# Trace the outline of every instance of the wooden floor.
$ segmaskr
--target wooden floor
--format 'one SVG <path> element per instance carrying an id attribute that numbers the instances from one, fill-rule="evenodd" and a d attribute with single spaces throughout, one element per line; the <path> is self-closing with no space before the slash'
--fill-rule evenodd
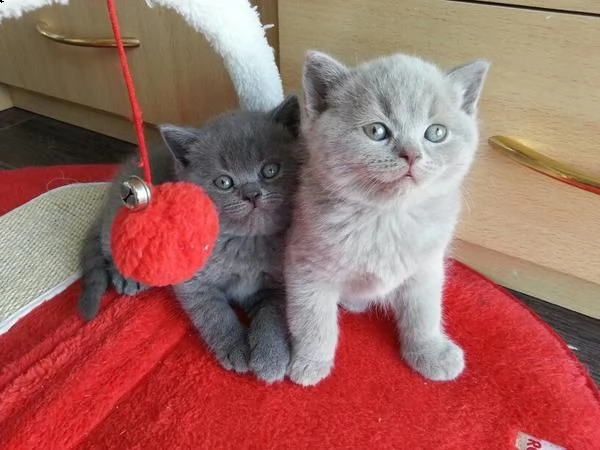
<path id="1" fill-rule="evenodd" d="M 116 163 L 134 151 L 135 147 L 131 144 L 14 108 L 0 112 L 0 168 L 11 169 L 37 165 L 48 165 L 94 163 Z M 600 385 L 600 321 L 573 312 L 518 293 L 514 293 L 518 297 L 552 327 L 567 343 L 578 357 L 589 369 L 596 382 Z"/>
<path id="2" fill-rule="evenodd" d="M 119 161 L 136 149 L 133 145 L 125 142 L 15 108 L 0 112 L 0 167 L 7 168 L 17 168 L 36 165 L 41 166 L 66 164 L 99 163 L 111 163 Z"/>

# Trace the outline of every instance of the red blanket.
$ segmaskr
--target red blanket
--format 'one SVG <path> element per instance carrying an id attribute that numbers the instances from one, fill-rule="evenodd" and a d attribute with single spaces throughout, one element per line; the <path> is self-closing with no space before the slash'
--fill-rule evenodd
<path id="1" fill-rule="evenodd" d="M 251 377 L 231 374 L 221 369 L 204 347 L 168 290 L 155 290 L 133 298 L 118 298 L 113 292 L 107 293 L 100 316 L 87 325 L 75 313 L 78 284 L 37 309 L 0 338 L 0 447 L 9 449 L 130 448 L 282 449 L 325 448 L 420 449 L 513 449 L 519 431 L 570 449 L 600 449 L 600 395 L 584 369 L 555 334 L 514 298 L 462 265 L 452 265 L 445 297 L 448 331 L 465 349 L 468 369 L 455 383 L 431 383 L 410 371 L 400 358 L 393 321 L 379 313 L 358 316 L 341 314 L 341 339 L 333 374 L 315 388 L 301 388 L 287 381 L 269 388 Z M 91 181 L 105 179 L 112 172 L 108 167 L 60 168 L 0 172 L 0 212 L 4 212 L 46 190 L 49 180 Z"/>

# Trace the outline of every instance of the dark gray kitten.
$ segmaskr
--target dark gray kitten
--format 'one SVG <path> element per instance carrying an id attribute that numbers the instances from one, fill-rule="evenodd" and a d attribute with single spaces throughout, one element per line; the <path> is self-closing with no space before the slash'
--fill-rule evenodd
<path id="1" fill-rule="evenodd" d="M 224 368 L 238 372 L 253 371 L 261 379 L 272 382 L 283 379 L 289 359 L 289 350 L 283 309 L 284 295 L 282 268 L 284 236 L 290 221 L 292 200 L 297 182 L 299 159 L 297 144 L 300 114 L 297 96 L 290 96 L 269 113 L 242 111 L 225 114 L 212 120 L 200 129 L 184 128 L 168 125 L 159 128 L 167 147 L 151 149 L 151 165 L 155 183 L 177 180 L 192 182 L 202 187 L 214 202 L 219 212 L 220 232 L 216 246 L 205 267 L 190 280 L 174 287 L 176 296 L 204 340 Z M 121 181 L 133 173 L 139 173 L 134 160 L 126 163 L 113 184 L 108 202 L 98 224 L 91 230 L 82 258 L 84 288 L 79 305 L 81 315 L 89 320 L 97 314 L 102 296 L 111 281 L 118 292 L 132 295 L 146 288 L 132 280 L 125 280 L 114 267 L 110 254 L 110 228 L 120 205 L 118 191 Z M 249 330 L 240 322 L 234 308 L 240 308 L 250 319 Z"/>

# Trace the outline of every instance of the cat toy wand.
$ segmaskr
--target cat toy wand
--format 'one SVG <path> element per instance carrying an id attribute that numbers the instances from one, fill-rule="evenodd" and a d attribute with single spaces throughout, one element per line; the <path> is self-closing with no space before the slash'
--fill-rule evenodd
<path id="1" fill-rule="evenodd" d="M 123 276 L 149 286 L 158 287 L 181 283 L 192 277 L 208 260 L 218 237 L 219 223 L 216 208 L 210 199 L 199 186 L 184 182 L 165 183 L 156 186 L 152 185 L 150 165 L 143 127 L 142 112 L 138 102 L 122 39 L 114 0 L 107 0 L 108 11 L 117 47 L 120 64 L 129 98 L 136 135 L 143 179 L 133 175 L 121 185 L 121 196 L 125 206 L 119 211 L 112 225 L 111 252 L 115 265 Z"/>

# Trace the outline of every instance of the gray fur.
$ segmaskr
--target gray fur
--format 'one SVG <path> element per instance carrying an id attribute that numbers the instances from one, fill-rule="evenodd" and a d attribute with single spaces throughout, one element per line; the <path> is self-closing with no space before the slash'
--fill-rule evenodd
<path id="1" fill-rule="evenodd" d="M 80 258 L 83 276 L 82 278 L 83 286 L 82 293 L 79 303 L 79 309 L 80 313 L 85 320 L 90 320 L 97 315 L 100 307 L 100 301 L 103 295 L 106 291 L 110 282 L 109 266 L 107 261 L 102 252 L 100 234 L 100 230 L 101 224 L 98 222 L 93 224 L 88 233 L 85 240 Z"/>
<path id="2" fill-rule="evenodd" d="M 418 58 L 400 54 L 374 60 L 351 69 L 323 53 L 309 52 L 304 67 L 305 105 L 301 131 L 308 151 L 308 160 L 301 170 L 300 184 L 286 251 L 285 272 L 287 295 L 287 315 L 292 341 L 292 359 L 288 372 L 293 382 L 312 386 L 331 373 L 338 338 L 337 304 L 355 312 L 364 311 L 372 302 L 391 305 L 396 315 L 403 357 L 413 369 L 432 380 L 452 380 L 464 369 L 463 351 L 443 332 L 441 298 L 444 277 L 444 260 L 460 210 L 461 184 L 474 158 L 478 140 L 476 106 L 488 66 L 487 62 L 477 61 L 446 72 Z M 448 130 L 446 141 L 434 143 L 425 139 L 425 132 L 431 124 L 443 124 Z M 364 126 L 382 122 L 391 132 L 384 140 L 370 140 Z"/>
<path id="3" fill-rule="evenodd" d="M 283 307 L 285 298 L 282 272 L 284 236 L 290 222 L 292 199 L 297 183 L 297 170 L 301 159 L 296 147 L 300 114 L 297 96 L 289 96 L 279 107 L 268 113 L 244 111 L 226 114 L 212 120 L 200 129 L 184 128 L 168 125 L 160 127 L 166 146 L 152 152 L 151 165 L 155 179 L 159 182 L 178 180 L 198 184 L 210 196 L 219 211 L 220 233 L 214 250 L 205 267 L 189 280 L 173 287 L 177 298 L 205 342 L 224 368 L 238 372 L 253 371 L 261 379 L 272 382 L 283 379 L 289 359 L 289 347 Z M 92 318 L 97 312 L 97 304 L 107 283 L 107 273 L 112 275 L 113 284 L 121 284 L 124 290 L 131 287 L 132 280 L 122 280 L 110 262 L 110 227 L 119 205 L 111 200 L 106 206 L 99 232 L 92 230 L 84 264 L 88 269 L 84 275 L 84 285 L 95 292 L 84 292 L 79 306 L 85 318 Z M 266 180 L 260 173 L 265 164 L 278 163 L 281 167 L 277 176 Z M 234 181 L 232 189 L 226 192 L 218 188 L 214 181 L 224 174 Z M 249 331 L 240 321 L 236 313 L 237 307 L 246 313 L 250 321 Z M 116 179 L 114 190 L 134 166 L 129 162 Z M 103 257 L 100 264 L 96 253 L 100 247 Z M 95 244 L 99 233 L 101 245 Z"/>

